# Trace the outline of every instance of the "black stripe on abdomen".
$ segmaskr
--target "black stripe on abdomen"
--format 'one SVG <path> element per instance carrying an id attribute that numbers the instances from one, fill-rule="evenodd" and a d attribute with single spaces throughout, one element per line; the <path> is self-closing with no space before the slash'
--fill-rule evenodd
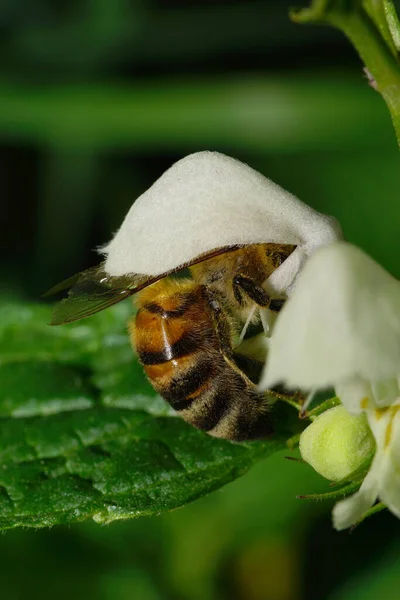
<path id="1" fill-rule="evenodd" d="M 215 368 L 211 360 L 207 359 L 199 362 L 185 373 L 172 379 L 166 388 L 160 391 L 161 395 L 168 401 L 175 410 L 179 411 L 190 407 L 196 398 L 190 399 L 185 399 L 190 395 L 195 393 L 198 389 L 206 384 L 215 374 Z"/>
<path id="2" fill-rule="evenodd" d="M 198 407 L 192 407 L 196 412 L 190 420 L 190 423 L 194 425 L 195 427 L 204 431 L 209 431 L 218 425 L 222 418 L 227 414 L 231 407 L 232 401 L 230 390 L 216 390 L 216 392 L 205 401 Z M 200 396 L 197 401 L 200 403 L 202 399 Z"/>
<path id="3" fill-rule="evenodd" d="M 159 364 L 191 354 L 198 349 L 199 343 L 193 333 L 186 333 L 178 340 L 172 344 L 166 344 L 162 350 L 157 352 L 150 352 L 137 348 L 140 360 L 143 365 L 154 365 Z"/>
<path id="4" fill-rule="evenodd" d="M 187 311 L 189 307 L 193 305 L 198 299 L 198 290 L 194 290 L 196 291 L 186 294 L 182 299 L 182 304 L 178 307 L 174 309 L 170 310 L 164 309 L 161 305 L 156 302 L 152 302 L 145 305 L 145 309 L 150 313 L 160 315 L 162 318 L 170 320 L 173 319 L 183 317 Z"/>

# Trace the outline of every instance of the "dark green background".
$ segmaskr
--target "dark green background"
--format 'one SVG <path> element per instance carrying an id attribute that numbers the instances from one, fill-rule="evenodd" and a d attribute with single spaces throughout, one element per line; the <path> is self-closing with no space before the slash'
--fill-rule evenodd
<path id="1" fill-rule="evenodd" d="M 216 149 L 246 161 L 313 206 L 340 219 L 347 239 L 359 245 L 399 277 L 400 174 L 398 152 L 387 109 L 378 94 L 367 85 L 358 57 L 340 33 L 323 27 L 299 27 L 287 19 L 289 3 L 281 0 L 214 1 L 210 0 L 2 0 L 0 7 L 0 164 L 1 286 L 3 295 L 36 300 L 42 291 L 59 280 L 98 261 L 91 249 L 109 240 L 133 201 L 173 162 L 188 153 L 203 149 Z M 190 506 L 162 516 L 102 527 L 91 523 L 45 531 L 10 531 L 0 538 L 0 595 L 7 600 L 33 599 L 144 600 L 162 599 L 219 600 L 349 600 L 354 598 L 398 600 L 400 585 L 400 526 L 393 516 L 381 513 L 351 534 L 332 532 L 328 504 L 312 504 L 294 499 L 297 494 L 323 490 L 326 484 L 308 467 L 287 461 L 281 453 L 256 466 L 248 475 Z"/>

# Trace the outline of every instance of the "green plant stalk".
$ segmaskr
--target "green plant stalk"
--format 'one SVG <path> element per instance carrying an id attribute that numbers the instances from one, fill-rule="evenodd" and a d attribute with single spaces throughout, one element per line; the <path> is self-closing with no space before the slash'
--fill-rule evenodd
<path id="1" fill-rule="evenodd" d="M 341 404 L 340 398 L 335 397 L 328 399 L 323 402 L 310 411 L 305 412 L 305 417 L 310 419 L 312 421 L 321 414 L 326 411 Z"/>
<path id="2" fill-rule="evenodd" d="M 291 16 L 294 21 L 300 23 L 311 23 L 316 22 L 329 24 L 341 30 L 350 41 L 357 51 L 365 66 L 374 81 L 374 86 L 384 99 L 389 109 L 399 146 L 400 146 L 400 66 L 398 60 L 392 53 L 374 24 L 362 8 L 350 10 L 346 10 L 342 8 L 329 8 L 326 2 L 324 7 L 316 6 L 296 12 L 292 12 Z"/>
<path id="3" fill-rule="evenodd" d="M 385 42 L 389 48 L 393 56 L 396 57 L 398 53 L 397 42 L 398 41 L 396 36 L 397 32 L 396 14 L 394 6 L 384 0 L 363 0 L 362 5 L 367 14 L 376 26 Z"/>
<path id="4" fill-rule="evenodd" d="M 363 515 L 361 519 L 350 528 L 350 533 L 352 533 L 356 527 L 357 527 L 364 521 L 368 518 L 382 511 L 387 509 L 387 506 L 383 503 L 381 502 L 376 504 Z"/>

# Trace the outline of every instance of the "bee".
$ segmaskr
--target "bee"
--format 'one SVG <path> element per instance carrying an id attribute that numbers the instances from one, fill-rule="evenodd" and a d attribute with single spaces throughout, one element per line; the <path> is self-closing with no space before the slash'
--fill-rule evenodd
<path id="1" fill-rule="evenodd" d="M 273 182 L 239 161 L 215 152 L 193 153 L 175 163 L 133 203 L 116 234 L 100 251 L 105 257 L 105 263 L 75 276 L 55 287 L 51 292 L 69 289 L 69 296 L 55 308 L 51 324 L 57 325 L 84 318 L 135 294 L 139 311 L 128 327 L 131 340 L 153 386 L 189 423 L 216 436 L 232 440 L 252 439 L 269 435 L 273 429 L 267 394 L 260 393 L 257 386 L 263 362 L 245 352 L 241 344 L 249 324 L 260 319 L 265 332 L 287 296 L 292 290 L 304 262 L 318 247 L 341 238 L 341 229 L 335 219 L 319 213 Z M 174 280 L 173 275 L 188 267 L 192 280 Z M 236 345 L 239 325 L 244 327 Z"/>
<path id="2" fill-rule="evenodd" d="M 157 276 L 136 275 L 109 276 L 102 266 L 89 269 L 52 288 L 48 294 L 70 288 L 69 296 L 55 307 L 51 324 L 58 325 L 84 318 L 134 295 L 138 308 L 136 317 L 127 324 L 131 342 L 137 352 L 146 374 L 155 389 L 188 423 L 217 437 L 237 441 L 261 438 L 270 435 L 273 430 L 266 393 L 258 392 L 257 381 L 263 363 L 235 352 L 233 342 L 236 322 L 241 322 L 253 315 L 254 307 L 278 312 L 284 299 L 271 297 L 262 285 L 269 276 L 297 247 L 289 244 L 264 243 L 220 248 L 199 256 L 189 263 Z M 175 279 L 171 276 L 188 266 L 193 279 Z"/>

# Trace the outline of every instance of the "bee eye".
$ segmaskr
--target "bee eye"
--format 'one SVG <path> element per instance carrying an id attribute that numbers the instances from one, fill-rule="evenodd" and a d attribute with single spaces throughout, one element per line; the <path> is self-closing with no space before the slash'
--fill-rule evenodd
<path id="1" fill-rule="evenodd" d="M 275 267 L 279 267 L 284 261 L 286 259 L 286 255 L 283 254 L 285 253 L 278 252 L 274 254 L 273 258 L 273 262 Z"/>
<path id="2" fill-rule="evenodd" d="M 272 259 L 273 263 L 275 261 L 275 257 L 276 257 L 278 253 L 275 250 L 271 249 L 266 249 L 265 252 L 265 256 L 270 259 Z"/>

